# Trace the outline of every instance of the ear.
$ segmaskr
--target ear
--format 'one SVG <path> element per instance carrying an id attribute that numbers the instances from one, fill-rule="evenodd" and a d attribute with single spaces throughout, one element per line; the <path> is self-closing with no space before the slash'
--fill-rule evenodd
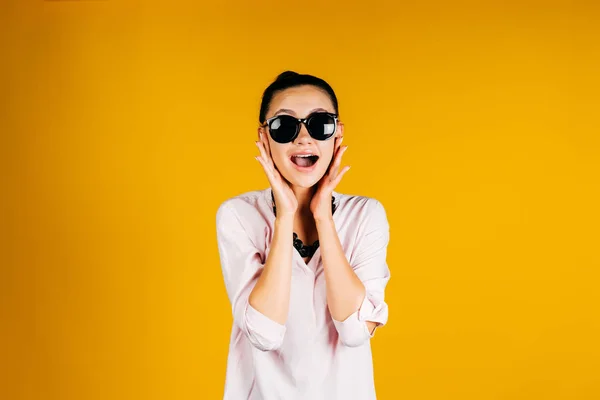
<path id="1" fill-rule="evenodd" d="M 343 137 L 344 133 L 344 125 L 343 123 L 338 121 L 338 123 L 335 136 L 335 142 L 336 144 L 334 150 L 334 156 L 335 154 L 335 153 L 341 144 L 339 142 L 342 137 Z"/>
<path id="2" fill-rule="evenodd" d="M 264 128 L 260 126 L 259 126 L 257 130 L 257 138 L 260 142 L 260 138 L 261 132 L 264 136 Z"/>
<path id="3" fill-rule="evenodd" d="M 344 131 L 344 126 L 343 122 L 339 122 L 338 120 L 338 124 L 336 132 L 336 137 L 341 138 L 339 137 L 343 137 Z"/>

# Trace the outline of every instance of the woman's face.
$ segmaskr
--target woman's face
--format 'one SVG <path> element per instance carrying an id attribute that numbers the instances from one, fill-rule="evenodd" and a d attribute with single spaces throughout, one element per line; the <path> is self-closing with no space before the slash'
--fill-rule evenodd
<path id="1" fill-rule="evenodd" d="M 343 124 L 339 122 L 334 136 L 325 141 L 320 141 L 312 138 L 303 123 L 295 140 L 288 143 L 279 143 L 273 140 L 270 136 L 268 127 L 258 128 L 268 139 L 273 161 L 278 170 L 285 179 L 292 184 L 300 187 L 309 188 L 316 184 L 325 174 L 331 162 L 334 150 L 335 138 L 343 136 Z M 276 115 L 285 114 L 300 118 L 305 118 L 312 113 L 317 111 L 335 113 L 332 101 L 326 92 L 314 86 L 305 85 L 286 89 L 276 93 L 273 97 L 266 114 L 266 120 Z M 306 168 L 299 167 L 296 162 L 302 164 L 302 160 L 298 161 L 294 154 L 305 151 L 309 151 L 318 157 L 314 167 Z"/>

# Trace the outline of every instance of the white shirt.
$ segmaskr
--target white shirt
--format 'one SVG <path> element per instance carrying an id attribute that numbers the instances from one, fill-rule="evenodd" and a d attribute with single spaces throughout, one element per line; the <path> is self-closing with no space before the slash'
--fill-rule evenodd
<path id="1" fill-rule="evenodd" d="M 319 246 L 307 264 L 295 248 L 292 259 L 292 280 L 288 318 L 284 326 L 272 320 L 249 305 L 248 298 L 266 262 L 274 232 L 274 216 L 270 188 L 247 192 L 226 200 L 220 206 L 216 215 L 218 248 L 227 293 L 232 306 L 233 319 L 227 364 L 224 400 L 318 400 L 322 399 L 367 400 L 376 399 L 370 341 L 371 336 L 365 321 L 377 322 L 379 327 L 387 322 L 388 308 L 384 300 L 384 291 L 391 274 L 385 261 L 389 236 L 389 226 L 384 208 L 379 201 L 368 197 L 342 194 L 334 191 L 333 196 L 336 207 L 333 218 L 342 247 L 349 263 L 365 286 L 367 294 L 360 308 L 344 321 L 333 320 L 327 307 L 325 280 Z"/>

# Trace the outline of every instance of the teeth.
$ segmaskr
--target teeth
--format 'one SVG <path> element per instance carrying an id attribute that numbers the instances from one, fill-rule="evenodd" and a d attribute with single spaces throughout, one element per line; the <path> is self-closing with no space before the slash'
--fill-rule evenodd
<path id="1" fill-rule="evenodd" d="M 315 156 L 311 154 L 300 154 L 302 155 L 298 154 L 300 155 L 295 155 L 295 157 L 306 157 L 304 158 L 308 157 Z"/>

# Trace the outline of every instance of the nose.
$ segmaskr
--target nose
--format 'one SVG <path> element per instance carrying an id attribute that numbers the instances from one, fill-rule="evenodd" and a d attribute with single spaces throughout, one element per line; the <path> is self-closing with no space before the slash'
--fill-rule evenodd
<path id="1" fill-rule="evenodd" d="M 300 130 L 298 134 L 298 135 L 294 141 L 294 143 L 299 144 L 308 144 L 312 143 L 313 138 L 310 135 L 304 123 L 300 123 Z"/>

